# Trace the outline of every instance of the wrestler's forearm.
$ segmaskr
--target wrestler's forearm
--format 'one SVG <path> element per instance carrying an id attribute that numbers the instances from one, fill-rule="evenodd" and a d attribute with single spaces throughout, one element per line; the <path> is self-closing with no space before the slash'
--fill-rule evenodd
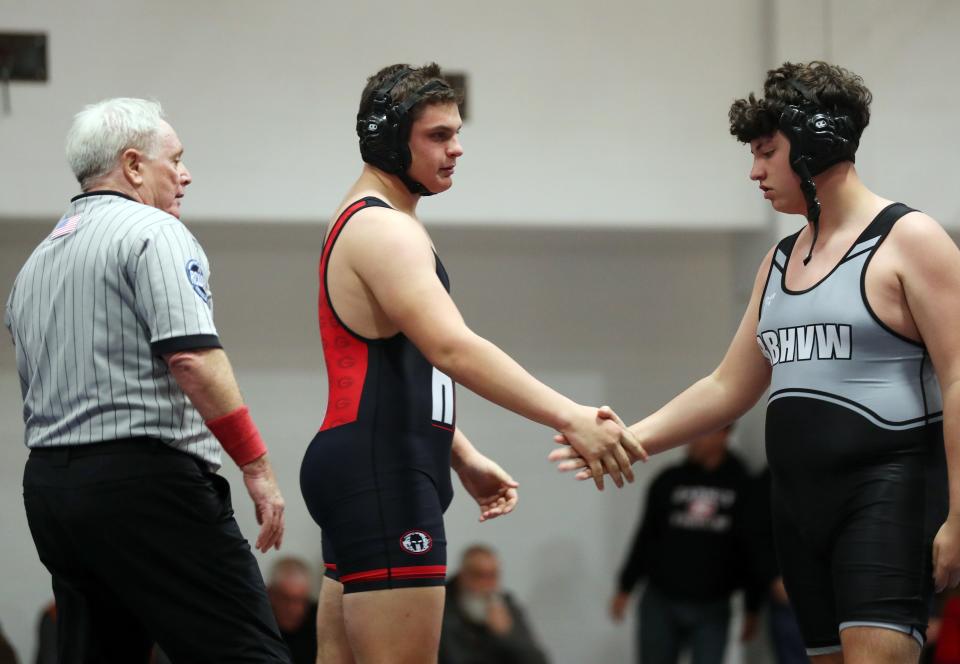
<path id="1" fill-rule="evenodd" d="M 434 357 L 427 356 L 435 366 L 457 382 L 482 397 L 529 419 L 561 431 L 568 427 L 573 413 L 579 405 L 538 380 L 494 344 L 472 332 L 460 335 L 450 348 Z"/>
<path id="2" fill-rule="evenodd" d="M 451 468 L 457 472 L 467 462 L 472 455 L 477 453 L 477 451 L 458 426 L 455 430 L 452 442 L 451 453 Z"/>
<path id="3" fill-rule="evenodd" d="M 751 390 L 725 381 L 715 372 L 701 379 L 657 411 L 630 427 L 648 454 L 655 454 L 676 447 L 702 435 L 715 431 L 739 418 L 755 404 L 765 386 Z"/>
<path id="4" fill-rule="evenodd" d="M 949 382 L 944 381 L 941 387 L 943 396 L 944 430 L 944 441 L 949 489 L 949 509 L 950 515 L 960 518 L 960 379 Z"/>

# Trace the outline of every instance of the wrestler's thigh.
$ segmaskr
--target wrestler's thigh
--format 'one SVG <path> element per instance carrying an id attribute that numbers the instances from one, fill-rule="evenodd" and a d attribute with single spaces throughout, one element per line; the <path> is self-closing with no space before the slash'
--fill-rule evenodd
<path id="1" fill-rule="evenodd" d="M 351 593 L 343 596 L 344 622 L 347 636 L 357 664 L 435 664 L 437 660 L 445 593 L 444 587 L 409 587 Z"/>

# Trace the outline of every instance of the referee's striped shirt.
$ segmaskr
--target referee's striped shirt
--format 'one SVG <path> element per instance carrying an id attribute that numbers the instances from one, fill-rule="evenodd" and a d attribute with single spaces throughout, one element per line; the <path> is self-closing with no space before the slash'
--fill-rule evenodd
<path id="1" fill-rule="evenodd" d="M 49 236 L 36 248 L 19 273 L 6 306 L 5 321 L 13 339 L 24 404 L 25 442 L 29 448 L 76 445 L 143 436 L 155 438 L 219 467 L 221 447 L 173 378 L 160 354 L 191 349 L 221 347 L 212 316 L 212 298 L 208 285 L 209 265 L 202 247 L 177 218 L 115 192 L 97 191 L 77 196 Z"/>

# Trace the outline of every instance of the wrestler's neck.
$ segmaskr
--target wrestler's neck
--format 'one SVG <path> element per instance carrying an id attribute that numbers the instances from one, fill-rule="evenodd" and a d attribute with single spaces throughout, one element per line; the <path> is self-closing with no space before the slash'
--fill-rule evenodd
<path id="1" fill-rule="evenodd" d="M 817 195 L 821 205 L 820 228 L 819 232 L 821 237 L 827 237 L 831 234 L 865 226 L 887 202 L 867 188 L 860 179 L 853 162 L 841 162 L 813 178 L 817 188 Z"/>
<path id="2" fill-rule="evenodd" d="M 360 195 L 375 195 L 382 199 L 394 208 L 416 218 L 416 208 L 421 196 L 411 193 L 399 177 L 387 173 L 380 169 L 364 164 L 363 171 L 351 191 L 350 197 L 356 198 Z"/>

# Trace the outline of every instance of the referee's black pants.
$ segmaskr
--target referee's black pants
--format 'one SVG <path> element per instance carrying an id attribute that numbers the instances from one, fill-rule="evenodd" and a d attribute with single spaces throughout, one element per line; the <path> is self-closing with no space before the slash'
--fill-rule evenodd
<path id="1" fill-rule="evenodd" d="M 30 529 L 42 562 L 51 573 L 57 611 L 60 664 L 138 664 L 147 662 L 152 643 L 156 641 L 175 664 L 250 663 L 290 663 L 290 655 L 280 636 L 256 561 L 233 516 L 228 481 L 206 470 L 201 461 L 151 439 L 135 439 L 75 447 L 32 450 L 24 472 L 24 501 Z"/>

